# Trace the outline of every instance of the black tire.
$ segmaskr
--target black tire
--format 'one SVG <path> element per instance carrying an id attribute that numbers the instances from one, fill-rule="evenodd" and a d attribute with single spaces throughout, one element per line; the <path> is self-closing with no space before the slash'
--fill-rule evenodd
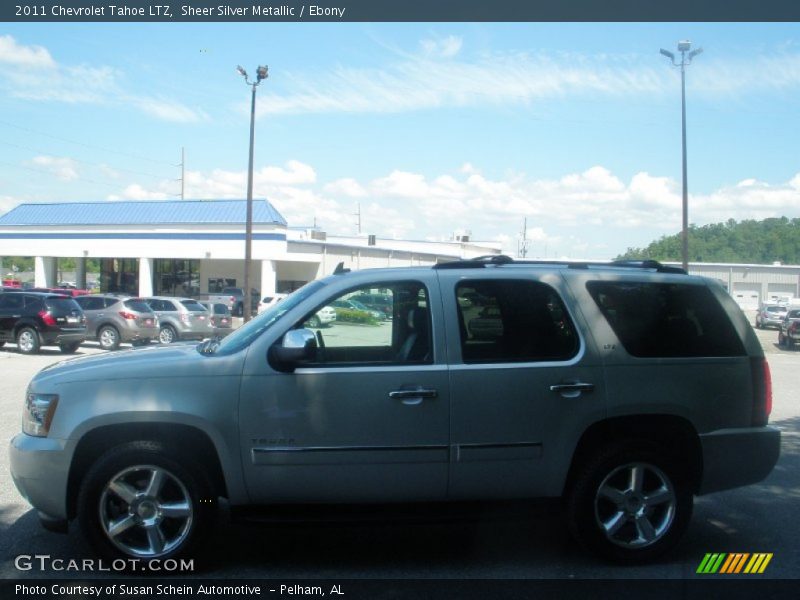
<path id="1" fill-rule="evenodd" d="M 160 329 L 159 334 L 159 342 L 163 344 L 168 344 L 172 343 L 178 339 L 178 335 L 176 331 L 173 327 L 169 325 L 165 325 Z"/>
<path id="2" fill-rule="evenodd" d="M 78 519 L 82 533 L 93 548 L 102 556 L 114 559 L 162 560 L 187 555 L 202 539 L 213 522 L 217 504 L 213 489 L 202 469 L 191 460 L 176 450 L 154 441 L 136 441 L 112 448 L 95 461 L 83 479 L 78 498 Z M 111 535 L 114 527 L 118 532 Z"/>
<path id="3" fill-rule="evenodd" d="M 673 548 L 688 527 L 693 507 L 693 496 L 690 481 L 677 462 L 668 460 L 666 453 L 641 443 L 629 443 L 608 446 L 595 453 L 578 470 L 568 495 L 567 510 L 570 529 L 574 537 L 586 548 L 604 558 L 618 563 L 635 564 L 651 561 Z M 638 469 L 638 487 L 632 484 L 634 469 Z"/>
<path id="4" fill-rule="evenodd" d="M 308 321 L 308 323 L 309 327 L 314 328 L 319 328 L 321 327 L 321 323 L 319 318 L 317 315 L 313 315 Z"/>
<path id="5" fill-rule="evenodd" d="M 114 351 L 118 349 L 121 341 L 119 331 L 113 325 L 105 325 L 98 330 L 97 334 L 97 338 L 101 348 L 110 351 Z"/>
<path id="6" fill-rule="evenodd" d="M 20 353 L 25 354 L 35 354 L 39 352 L 41 346 L 41 342 L 38 333 L 34 328 L 28 327 L 23 327 L 17 332 L 16 341 Z"/>
<path id="7" fill-rule="evenodd" d="M 60 351 L 66 354 L 70 354 L 75 353 L 80 346 L 82 342 L 72 342 L 70 343 L 63 343 L 59 344 Z"/>
<path id="8" fill-rule="evenodd" d="M 778 345 L 783 348 L 786 344 L 786 339 L 782 332 L 779 332 Z"/>
<path id="9" fill-rule="evenodd" d="M 5 344 L 7 342 L 3 341 L 0 341 L 0 348 L 2 348 Z"/>

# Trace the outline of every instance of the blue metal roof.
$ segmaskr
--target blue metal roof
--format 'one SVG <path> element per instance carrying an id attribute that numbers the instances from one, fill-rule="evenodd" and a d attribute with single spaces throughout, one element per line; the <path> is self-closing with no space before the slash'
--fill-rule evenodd
<path id="1" fill-rule="evenodd" d="M 41 204 L 37 203 L 21 204 L 0 217 L 0 226 L 19 225 L 62 226 L 101 225 L 163 225 L 186 224 L 246 224 L 246 200 L 180 200 L 176 201 L 120 201 Z M 287 225 L 286 219 L 266 200 L 253 199 L 253 224 Z"/>

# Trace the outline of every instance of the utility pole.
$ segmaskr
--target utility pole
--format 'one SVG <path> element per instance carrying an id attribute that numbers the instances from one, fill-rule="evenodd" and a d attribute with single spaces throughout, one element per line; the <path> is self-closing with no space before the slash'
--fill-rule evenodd
<path id="1" fill-rule="evenodd" d="M 185 150 L 183 146 L 181 149 L 181 162 L 179 166 L 181 167 L 181 175 L 180 179 L 181 183 L 181 191 L 180 196 L 182 201 L 186 198 L 184 193 L 185 189 Z"/>
<path id="2" fill-rule="evenodd" d="M 357 222 L 357 231 L 358 235 L 360 235 L 362 230 L 361 225 L 361 210 L 360 203 L 361 202 L 357 203 L 357 212 L 352 214 L 358 217 Z"/>
<path id="3" fill-rule="evenodd" d="M 529 242 L 527 238 L 527 218 L 525 218 L 521 235 L 521 239 L 519 245 L 518 252 L 518 256 L 524 259 L 527 255 Z"/>

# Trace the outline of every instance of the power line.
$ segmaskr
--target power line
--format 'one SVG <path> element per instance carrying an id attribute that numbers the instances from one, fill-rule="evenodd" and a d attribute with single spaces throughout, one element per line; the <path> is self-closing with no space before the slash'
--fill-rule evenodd
<path id="1" fill-rule="evenodd" d="M 174 164 L 169 161 L 151 158 L 101 146 L 81 142 L 39 131 L 2 120 L 0 120 L 0 124 L 10 127 L 69 143 L 88 148 L 116 154 L 133 158 L 158 164 L 174 166 Z"/>
<path id="2" fill-rule="evenodd" d="M 75 158 L 69 157 L 68 160 L 85 165 L 95 167 L 106 167 L 115 170 L 162 180 L 169 179 L 166 176 L 143 172 L 109 165 L 101 163 L 96 163 Z M 53 153 L 49 151 L 22 145 L 6 141 L 0 140 L 0 143 L 17 148 L 43 154 L 52 155 Z"/>

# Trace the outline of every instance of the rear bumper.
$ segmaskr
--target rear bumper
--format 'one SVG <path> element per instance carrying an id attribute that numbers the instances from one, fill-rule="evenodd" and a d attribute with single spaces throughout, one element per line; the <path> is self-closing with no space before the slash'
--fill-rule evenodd
<path id="1" fill-rule="evenodd" d="M 700 435 L 703 455 L 703 475 L 698 495 L 747 485 L 761 481 L 769 475 L 779 458 L 781 436 L 779 430 L 773 427 L 728 429 Z"/>
<path id="2" fill-rule="evenodd" d="M 85 329 L 77 332 L 50 331 L 40 332 L 41 345 L 56 345 L 64 343 L 70 343 L 83 342 L 86 338 L 87 334 Z"/>

